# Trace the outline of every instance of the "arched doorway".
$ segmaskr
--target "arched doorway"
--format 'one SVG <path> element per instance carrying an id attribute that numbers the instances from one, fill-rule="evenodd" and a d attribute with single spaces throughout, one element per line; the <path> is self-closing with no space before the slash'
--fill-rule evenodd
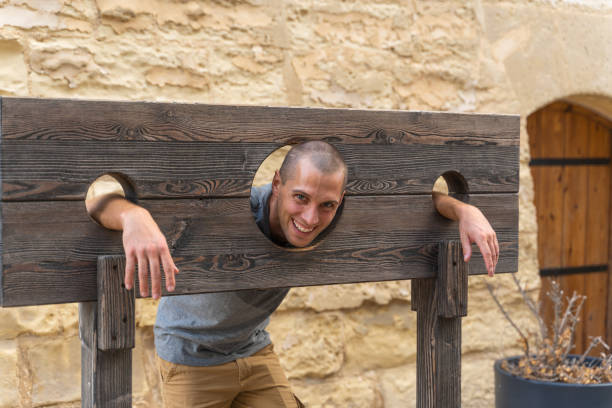
<path id="1" fill-rule="evenodd" d="M 557 101 L 540 109 L 529 116 L 527 122 L 531 153 L 530 167 L 534 182 L 535 202 L 538 225 L 538 254 L 542 284 L 540 297 L 547 322 L 552 322 L 553 312 L 551 303 L 546 295 L 552 279 L 558 281 L 566 296 L 575 292 L 587 296 L 576 332 L 576 348 L 573 353 L 582 353 L 590 342 L 590 337 L 602 336 L 608 344 L 612 343 L 612 309 L 610 269 L 611 181 L 611 147 L 612 121 L 604 116 L 569 101 Z"/>

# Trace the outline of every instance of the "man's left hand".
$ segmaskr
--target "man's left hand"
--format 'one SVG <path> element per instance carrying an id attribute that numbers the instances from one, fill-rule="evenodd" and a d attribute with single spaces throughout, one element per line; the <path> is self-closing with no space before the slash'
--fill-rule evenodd
<path id="1" fill-rule="evenodd" d="M 458 213 L 459 219 L 459 229 L 465 263 L 470 260 L 472 253 L 471 244 L 476 243 L 482 254 L 489 276 L 493 277 L 499 256 L 499 245 L 495 232 L 486 218 L 478 208 L 470 205 L 464 205 Z"/>

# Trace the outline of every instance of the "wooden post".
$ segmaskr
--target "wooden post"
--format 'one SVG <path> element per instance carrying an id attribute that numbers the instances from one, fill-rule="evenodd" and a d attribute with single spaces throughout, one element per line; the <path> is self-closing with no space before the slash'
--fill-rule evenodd
<path id="1" fill-rule="evenodd" d="M 417 311 L 417 408 L 452 408 L 461 406 L 461 316 L 467 315 L 467 288 L 468 266 L 463 260 L 461 245 L 459 241 L 444 241 L 439 244 L 438 263 L 438 271 L 436 279 L 417 279 L 412 281 L 412 308 Z"/>
<path id="2" fill-rule="evenodd" d="M 79 327 L 82 346 L 81 363 L 82 389 L 82 407 L 87 408 L 125 407 L 132 407 L 132 349 L 134 345 L 135 322 L 134 301 L 134 291 L 127 291 L 123 284 L 123 272 L 125 268 L 125 258 L 121 256 L 99 256 L 98 261 L 98 302 L 79 303 Z"/>

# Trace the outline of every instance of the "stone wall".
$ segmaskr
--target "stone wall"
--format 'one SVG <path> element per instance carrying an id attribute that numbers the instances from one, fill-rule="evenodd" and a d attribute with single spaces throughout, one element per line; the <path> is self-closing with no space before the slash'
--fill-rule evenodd
<path id="1" fill-rule="evenodd" d="M 607 0 L 449 0 L 427 1 L 405 0 L 244 0 L 191 1 L 133 0 L 0 0 L 0 95 L 125 100 L 176 101 L 231 104 L 281 105 L 508 113 L 521 114 L 520 275 L 534 294 L 538 288 L 536 232 L 525 117 L 555 99 L 591 95 L 583 100 L 604 101 L 612 95 L 610 60 L 612 53 L 612 6 Z M 279 356 L 297 394 L 311 407 L 413 407 L 415 396 L 416 314 L 410 311 L 409 281 L 293 289 L 269 325 Z M 76 305 L 0 309 L 0 407 L 79 407 L 80 389 L 80 361 Z M 463 324 L 463 407 L 492 407 L 494 358 L 519 352 L 517 337 L 496 309 L 484 285 L 487 278 L 470 278 L 469 313 Z M 137 347 L 134 353 L 134 406 L 160 407 L 158 379 L 154 363 L 152 330 L 156 304 L 150 300 L 137 300 Z M 507 275 L 491 280 L 517 320 L 529 322 Z"/>

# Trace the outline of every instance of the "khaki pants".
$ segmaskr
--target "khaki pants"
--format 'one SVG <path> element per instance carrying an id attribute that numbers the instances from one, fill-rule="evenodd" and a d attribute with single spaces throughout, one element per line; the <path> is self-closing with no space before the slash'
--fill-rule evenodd
<path id="1" fill-rule="evenodd" d="M 298 408 L 303 406 L 292 393 L 288 381 L 270 344 L 252 356 L 221 365 L 205 367 L 187 366 L 168 362 L 157 356 L 162 385 L 162 395 L 165 408 Z"/>

